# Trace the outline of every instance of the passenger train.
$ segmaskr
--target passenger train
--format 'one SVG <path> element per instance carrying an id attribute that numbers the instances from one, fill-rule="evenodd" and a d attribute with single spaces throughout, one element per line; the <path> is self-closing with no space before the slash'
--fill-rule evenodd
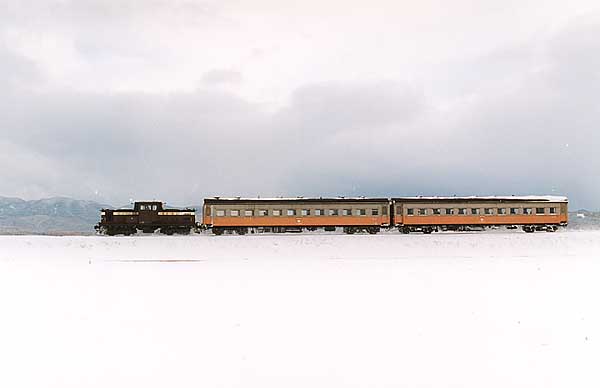
<path id="1" fill-rule="evenodd" d="M 197 223 L 195 209 L 164 209 L 162 202 L 151 201 L 135 202 L 133 209 L 102 209 L 100 222 L 94 227 L 99 233 L 111 235 L 121 234 L 128 235 L 141 231 L 145 233 L 182 234 L 207 230 L 216 235 L 258 233 L 281 233 L 323 230 L 328 231 L 343 230 L 346 234 L 363 233 L 375 234 L 383 230 L 397 229 L 401 233 L 419 232 L 426 234 L 441 231 L 464 231 L 503 227 L 510 229 L 520 228 L 526 232 L 543 231 L 552 232 L 568 224 L 568 201 L 567 197 L 547 196 L 502 196 L 432 197 L 419 196 L 413 197 L 370 198 L 365 197 L 293 198 L 224 198 L 220 197 L 204 198 L 201 221 Z"/>

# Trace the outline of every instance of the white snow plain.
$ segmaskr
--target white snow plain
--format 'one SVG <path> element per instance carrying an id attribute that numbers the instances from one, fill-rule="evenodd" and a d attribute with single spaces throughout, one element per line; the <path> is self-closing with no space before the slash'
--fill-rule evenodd
<path id="1" fill-rule="evenodd" d="M 428 235 L 385 233 L 378 235 L 275 235 L 162 237 L 158 236 L 112 237 L 0 237 L 0 387 L 261 387 L 600 387 L 600 306 L 600 231 L 567 231 L 555 233 L 453 233 Z"/>

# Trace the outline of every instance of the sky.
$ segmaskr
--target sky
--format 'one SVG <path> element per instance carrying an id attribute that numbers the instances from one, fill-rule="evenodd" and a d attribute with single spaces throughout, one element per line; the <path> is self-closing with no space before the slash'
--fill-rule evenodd
<path id="1" fill-rule="evenodd" d="M 30 199 L 64 195 L 118 206 L 136 199 L 155 199 L 181 205 L 200 204 L 204 196 L 452 195 L 566 194 L 574 208 L 600 209 L 600 4 L 596 1 L 484 1 L 400 1 L 308 0 L 132 1 L 4 0 L 0 4 L 0 195 Z"/>

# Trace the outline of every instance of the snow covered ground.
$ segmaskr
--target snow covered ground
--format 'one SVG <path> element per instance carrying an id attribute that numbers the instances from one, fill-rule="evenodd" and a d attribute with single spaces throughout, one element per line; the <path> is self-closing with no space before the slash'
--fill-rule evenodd
<path id="1" fill-rule="evenodd" d="M 600 231 L 570 231 L 554 233 L 480 233 L 417 235 L 279 235 L 156 237 L 0 237 L 0 387 L 402 387 L 600 387 L 600 302 Z"/>

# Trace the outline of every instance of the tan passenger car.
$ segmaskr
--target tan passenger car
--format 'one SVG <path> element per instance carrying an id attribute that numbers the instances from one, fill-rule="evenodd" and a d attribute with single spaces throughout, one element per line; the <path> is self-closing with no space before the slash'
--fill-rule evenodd
<path id="1" fill-rule="evenodd" d="M 566 197 L 546 196 L 508 196 L 504 197 L 410 197 L 392 198 L 392 203 L 394 224 L 401 232 L 408 233 L 414 231 L 421 231 L 425 233 L 441 230 L 470 230 L 496 226 L 507 226 L 511 228 L 522 227 L 525 232 L 532 232 L 536 230 L 556 231 L 558 226 L 565 226 L 568 221 L 568 201 Z"/>
<path id="2" fill-rule="evenodd" d="M 214 234 L 222 234 L 227 231 L 245 235 L 248 231 L 267 232 L 299 232 L 303 230 L 313 230 L 322 229 L 331 231 L 338 227 L 342 227 L 345 232 L 350 234 L 363 231 L 373 234 L 378 232 L 381 228 L 390 226 L 390 217 L 389 213 L 390 201 L 386 198 L 236 198 L 225 198 L 215 197 L 205 199 L 203 209 L 203 223 L 206 227 L 211 228 Z"/>

